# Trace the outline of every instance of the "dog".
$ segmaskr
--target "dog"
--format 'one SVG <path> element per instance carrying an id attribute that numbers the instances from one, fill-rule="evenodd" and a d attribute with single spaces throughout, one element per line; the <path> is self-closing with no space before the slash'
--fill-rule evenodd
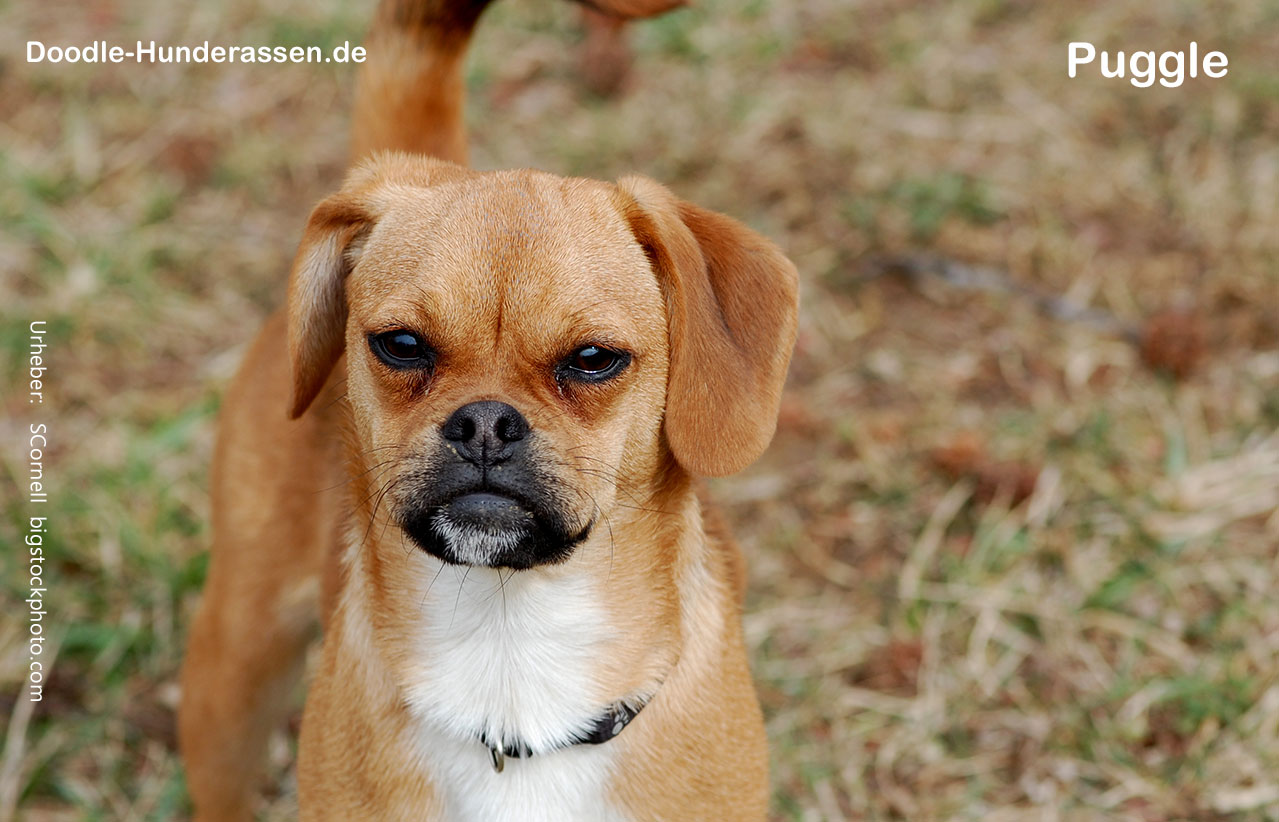
<path id="1" fill-rule="evenodd" d="M 740 554 L 702 492 L 700 478 L 734 473 L 758 458 L 772 437 L 797 325 L 798 272 L 775 245 L 731 218 L 689 204 L 652 180 L 632 175 L 611 184 L 526 170 L 479 172 L 466 168 L 461 61 L 484 1 L 386 0 L 377 13 L 358 87 L 353 152 L 360 158 L 339 191 L 319 204 L 309 218 L 290 273 L 286 310 L 269 318 L 225 396 L 211 476 L 213 548 L 204 595 L 191 629 L 181 678 L 180 743 L 197 820 L 250 820 L 269 734 L 286 717 L 317 623 L 324 637 L 304 707 L 298 755 L 298 800 L 302 820 L 591 820 L 763 820 L 768 806 L 767 750 L 762 716 L 750 675 L 739 615 L 746 576 Z M 639 17 L 670 4 L 618 0 L 617 13 Z"/>

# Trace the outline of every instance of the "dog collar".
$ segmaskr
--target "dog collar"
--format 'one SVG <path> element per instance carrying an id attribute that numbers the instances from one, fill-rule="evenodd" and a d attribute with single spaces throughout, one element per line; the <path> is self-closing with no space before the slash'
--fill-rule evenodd
<path id="1" fill-rule="evenodd" d="M 589 730 L 576 736 L 562 744 L 549 750 L 557 750 L 580 744 L 598 745 L 609 741 L 619 735 L 622 731 L 640 712 L 646 705 L 647 701 L 634 706 L 622 701 L 613 703 L 594 721 Z M 486 734 L 481 734 L 480 741 L 489 749 L 491 765 L 496 773 L 503 773 L 506 757 L 522 758 L 530 758 L 534 754 L 526 743 L 518 739 L 512 742 L 496 741 L 490 740 Z"/>

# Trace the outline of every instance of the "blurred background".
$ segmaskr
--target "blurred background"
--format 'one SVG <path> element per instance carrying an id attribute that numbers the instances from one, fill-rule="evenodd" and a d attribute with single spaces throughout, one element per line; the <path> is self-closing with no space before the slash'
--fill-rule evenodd
<path id="1" fill-rule="evenodd" d="M 802 328 L 775 445 L 754 468 L 713 484 L 752 565 L 745 627 L 772 743 L 775 820 L 1279 820 L 1279 50 L 1279 4 L 1270 0 L 1040 3 L 1029 0 L 711 0 L 627 30 L 635 64 L 620 85 L 614 51 L 586 47 L 579 8 L 550 0 L 500 0 L 482 20 L 470 64 L 473 162 L 611 179 L 639 170 L 696 202 L 741 218 L 785 247 L 803 274 Z M 134 820 L 183 819 L 188 809 L 174 742 L 176 678 L 185 631 L 207 567 L 207 468 L 220 395 L 261 320 L 282 299 L 287 266 L 310 206 L 339 183 L 344 166 L 354 71 L 339 65 L 27 65 L 24 41 L 331 46 L 363 38 L 373 0 L 0 2 L 0 354 L 3 378 L 0 550 L 0 818 Z M 51 676 L 33 713 L 25 697 L 25 435 L 28 422 L 49 422 Z M 1094 65 L 1068 81 L 1065 45 L 1076 39 L 1110 50 L 1223 50 L 1230 60 L 1226 78 L 1144 89 L 1099 77 Z M 49 321 L 52 392 L 37 420 L 25 399 L 27 323 Z M 279 738 L 264 818 L 287 819 L 293 807 L 292 742 Z"/>

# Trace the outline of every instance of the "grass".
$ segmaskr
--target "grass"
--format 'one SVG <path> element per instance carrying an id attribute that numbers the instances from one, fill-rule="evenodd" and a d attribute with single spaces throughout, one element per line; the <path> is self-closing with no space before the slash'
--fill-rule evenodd
<path id="1" fill-rule="evenodd" d="M 574 9 L 544 0 L 503 0 L 486 17 L 471 65 L 474 162 L 611 178 L 638 169 L 695 201 L 745 219 L 783 244 L 804 275 L 801 334 L 775 445 L 752 470 L 713 485 L 752 563 L 746 628 L 772 743 L 776 819 L 1279 820 L 1279 231 L 1278 7 L 1273 2 L 1036 4 L 1012 0 L 943 3 L 714 0 L 631 30 L 637 65 L 626 94 L 606 101 L 589 95 L 578 76 Z M 207 467 L 219 397 L 247 342 L 283 292 L 285 269 L 309 207 L 341 179 L 353 76 L 336 66 L 28 66 L 15 52 L 0 67 L 0 344 L 4 441 L 21 443 L 28 421 L 50 423 L 50 600 L 57 660 L 42 703 L 24 717 L 22 619 L 0 624 L 0 715 L 9 718 L 0 782 L 25 819 L 171 819 L 188 811 L 172 733 L 182 639 L 205 572 Z M 207 3 L 188 9 L 152 0 L 96 0 L 71 15 L 59 4 L 5 4 L 0 22 L 23 40 L 326 45 L 360 39 L 370 10 L 329 0 Z M 1150 90 L 1065 72 L 1065 44 L 1078 38 L 1105 48 L 1183 49 L 1190 38 L 1230 56 L 1227 78 Z M 0 610 L 21 615 L 24 457 L 15 446 L 0 461 Z M 50 322 L 53 395 L 43 410 L 25 405 L 25 327 L 32 318 Z M 922 255 L 997 272 L 994 285 L 876 265 Z M 278 744 L 265 818 L 286 819 L 292 806 L 289 744 Z M 1105 325 L 1040 310 L 1042 294 L 1109 317 Z"/>

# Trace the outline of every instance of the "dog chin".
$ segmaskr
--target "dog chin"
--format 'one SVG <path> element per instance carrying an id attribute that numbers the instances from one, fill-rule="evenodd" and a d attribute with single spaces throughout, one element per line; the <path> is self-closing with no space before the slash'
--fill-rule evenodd
<path id="1" fill-rule="evenodd" d="M 444 509 L 436 512 L 430 523 L 431 530 L 437 535 L 442 548 L 439 557 L 456 564 L 491 567 L 506 565 L 516 553 L 521 543 L 527 540 L 528 535 L 525 529 L 489 530 L 482 526 L 464 522 L 460 523 L 454 521 Z"/>
<path id="2" fill-rule="evenodd" d="M 551 527 L 513 500 L 489 494 L 468 494 L 418 515 L 409 517 L 401 526 L 407 535 L 424 551 L 448 563 L 458 565 L 523 570 L 537 566 L 561 562 L 571 554 L 573 547 L 588 535 L 590 524 L 576 535 L 561 533 L 563 529 Z"/>

